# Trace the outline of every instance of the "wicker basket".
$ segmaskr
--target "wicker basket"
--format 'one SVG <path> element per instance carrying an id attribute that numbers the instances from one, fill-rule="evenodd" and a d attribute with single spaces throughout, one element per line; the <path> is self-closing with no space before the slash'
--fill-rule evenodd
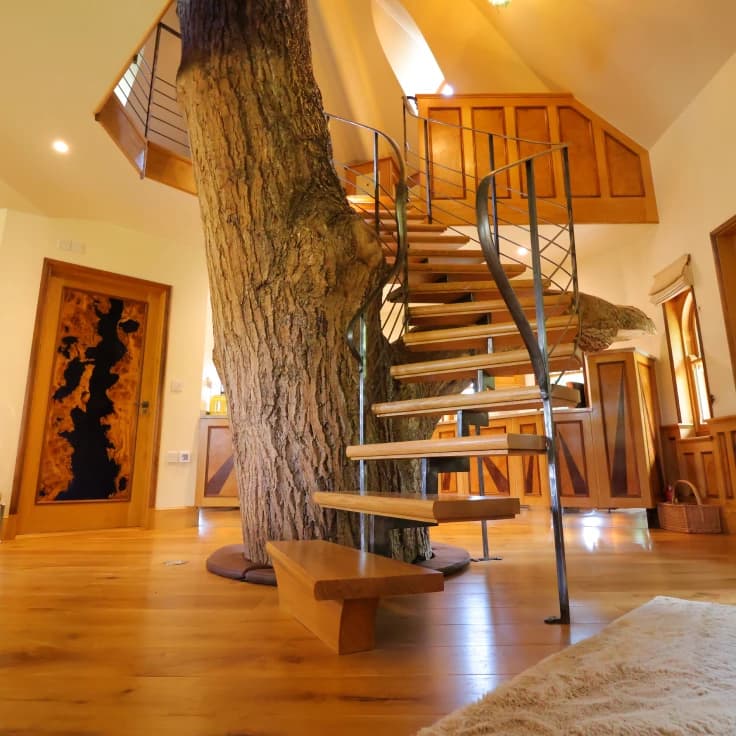
<path id="1" fill-rule="evenodd" d="M 673 503 L 665 502 L 658 504 L 658 515 L 661 528 L 672 531 L 688 533 L 721 533 L 720 506 L 703 505 L 699 491 L 693 484 L 686 480 L 676 480 L 673 489 Z M 696 504 L 682 504 L 677 501 L 677 485 L 685 485 L 691 490 L 697 502 Z"/>

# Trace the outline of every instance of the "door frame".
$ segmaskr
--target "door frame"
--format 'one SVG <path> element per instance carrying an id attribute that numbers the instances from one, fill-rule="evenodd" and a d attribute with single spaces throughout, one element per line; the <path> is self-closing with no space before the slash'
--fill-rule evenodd
<path id="1" fill-rule="evenodd" d="M 730 288 L 736 286 L 736 214 L 710 233 L 723 316 L 730 356 L 734 385 L 736 385 L 736 289 Z"/>
<path id="2" fill-rule="evenodd" d="M 147 319 L 147 334 L 141 371 L 149 371 L 150 403 L 146 426 L 141 427 L 139 412 L 136 446 L 141 445 L 141 453 L 135 452 L 134 489 L 144 496 L 130 505 L 127 526 L 146 527 L 155 502 L 161 436 L 162 412 L 171 291 L 171 286 L 165 284 L 49 258 L 45 258 L 41 275 L 20 430 L 20 437 L 15 468 L 9 512 L 4 538 L 12 538 L 18 533 L 24 533 L 22 526 L 23 507 L 27 503 L 22 494 L 32 487 L 34 494 L 40 467 L 40 452 L 30 447 L 30 437 L 39 413 L 44 415 L 49 399 L 48 390 L 40 394 L 35 389 L 43 377 L 39 358 L 42 351 L 42 339 L 49 328 L 44 321 L 50 307 L 46 297 L 53 278 L 61 282 L 61 290 L 65 282 L 75 283 L 77 288 L 98 289 L 114 294 L 116 289 L 139 289 L 148 295 L 146 299 L 152 319 Z M 103 286 L 83 286 L 85 281 L 96 281 Z M 121 528 L 118 524 L 96 528 Z M 44 410 L 40 413 L 40 401 Z"/>

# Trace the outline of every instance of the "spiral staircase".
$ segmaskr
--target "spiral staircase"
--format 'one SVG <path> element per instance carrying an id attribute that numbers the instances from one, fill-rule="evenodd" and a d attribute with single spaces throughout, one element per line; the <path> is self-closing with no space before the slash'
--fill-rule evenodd
<path id="1" fill-rule="evenodd" d="M 576 342 L 579 329 L 578 299 L 568 157 L 566 145 L 508 138 L 487 131 L 462 128 L 462 132 L 488 139 L 488 175 L 472 181 L 465 211 L 447 210 L 434 190 L 457 181 L 458 172 L 431 157 L 427 144 L 431 127 L 448 123 L 419 117 L 411 99 L 404 100 L 405 128 L 424 130 L 424 147 L 411 143 L 407 135 L 402 148 L 382 131 L 337 116 L 327 115 L 332 134 L 352 141 L 350 160 L 333 162 L 354 209 L 374 231 L 384 250 L 386 278 L 367 298 L 348 328 L 347 338 L 358 363 L 360 394 L 359 437 L 345 453 L 359 464 L 359 488 L 314 492 L 313 499 L 323 507 L 360 513 L 360 548 L 386 554 L 389 529 L 474 520 L 482 522 L 483 559 L 490 559 L 487 521 L 515 517 L 521 508 L 518 497 L 485 494 L 482 460 L 508 454 L 540 457 L 548 471 L 560 610 L 550 621 L 570 621 L 555 444 L 554 410 L 577 405 L 580 395 L 558 381 L 564 370 L 579 369 L 581 358 Z M 176 102 L 173 82 L 162 77 L 154 62 L 163 43 L 178 41 L 176 30 L 161 24 L 138 55 L 97 117 L 141 174 L 192 192 L 193 188 L 185 121 Z M 482 429 L 494 413 L 538 409 L 544 414 L 544 434 L 483 434 Z M 418 462 L 417 488 L 380 487 L 375 478 L 388 477 L 370 470 L 380 463 L 399 463 Z M 478 495 L 438 494 L 439 473 L 478 470 Z M 535 180 L 539 165 L 564 173 L 564 195 L 548 199 L 537 194 Z M 451 415 L 456 425 L 454 438 L 417 436 L 411 430 Z M 494 152 L 499 142 L 534 152 L 502 166 L 495 166 Z M 507 376 L 526 376 L 534 379 L 508 386 Z"/>

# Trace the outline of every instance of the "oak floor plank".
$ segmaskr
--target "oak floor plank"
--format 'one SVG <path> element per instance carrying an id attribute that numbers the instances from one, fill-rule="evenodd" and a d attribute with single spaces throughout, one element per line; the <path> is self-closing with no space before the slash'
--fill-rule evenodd
<path id="1" fill-rule="evenodd" d="M 199 529 L 172 531 L 130 531 L 27 537 L 0 544 L 0 735 L 7 736 L 268 736 L 346 733 L 407 735 L 486 692 L 544 657 L 599 631 L 606 623 L 659 594 L 736 604 L 733 566 L 736 538 L 716 535 L 686 535 L 647 529 L 643 512 L 565 514 L 565 523 L 573 624 L 569 627 L 549 627 L 541 621 L 557 607 L 549 516 L 545 512 L 523 510 L 517 519 L 490 523 L 491 550 L 503 560 L 471 564 L 466 572 L 447 578 L 445 592 L 384 599 L 378 609 L 376 650 L 342 657 L 333 654 L 306 629 L 279 609 L 276 590 L 218 578 L 203 570 L 206 556 L 219 546 L 239 541 L 240 529 L 237 512 L 207 513 Z M 481 554 L 480 524 L 472 522 L 433 529 L 432 538 L 467 548 L 473 556 Z"/>

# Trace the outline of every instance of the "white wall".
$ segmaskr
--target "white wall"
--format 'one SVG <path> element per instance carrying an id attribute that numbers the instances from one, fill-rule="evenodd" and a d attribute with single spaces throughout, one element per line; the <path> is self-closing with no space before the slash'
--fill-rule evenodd
<path id="1" fill-rule="evenodd" d="M 156 496 L 157 509 L 193 505 L 196 470 L 196 435 L 198 426 L 207 294 L 207 276 L 199 233 L 193 234 L 188 242 L 166 240 L 105 223 L 87 220 L 56 219 L 9 210 L 0 212 L 0 329 L 5 345 L 2 372 L 3 390 L 0 394 L 0 492 L 8 502 L 11 491 L 43 259 L 47 257 L 164 283 L 172 286 L 159 469 Z M 166 464 L 166 450 L 191 450 L 194 456 L 190 464 Z M 85 244 L 86 252 L 71 254 L 58 248 L 58 240 L 75 240 Z M 182 381 L 183 392 L 170 392 L 172 380 Z"/>

